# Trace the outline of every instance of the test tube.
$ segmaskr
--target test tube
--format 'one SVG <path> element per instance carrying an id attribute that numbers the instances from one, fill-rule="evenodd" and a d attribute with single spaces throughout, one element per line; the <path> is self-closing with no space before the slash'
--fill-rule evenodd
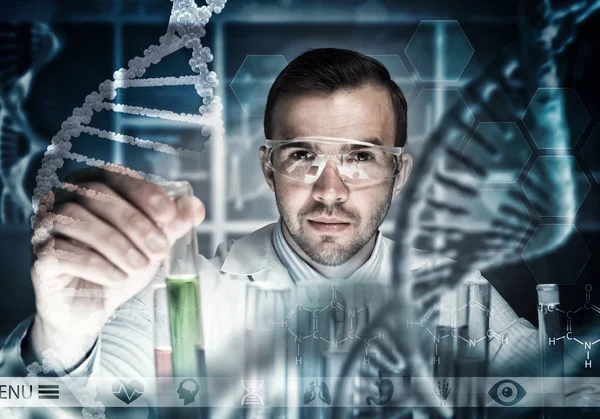
<path id="1" fill-rule="evenodd" d="M 328 291 L 331 296 L 327 301 L 329 305 L 326 310 L 320 308 L 319 321 L 319 338 L 324 337 L 325 343 L 322 347 L 322 374 L 327 377 L 334 377 L 339 376 L 342 364 L 351 346 L 351 341 L 361 332 L 368 315 L 368 311 L 365 307 L 364 292 L 358 284 L 347 284 L 333 283 L 328 289 L 324 289 L 323 295 L 326 296 Z"/>
<path id="2" fill-rule="evenodd" d="M 444 300 L 439 299 L 440 310 L 433 340 L 433 351 L 434 381 L 435 391 L 441 405 L 445 406 L 450 396 L 450 402 L 453 396 L 452 389 L 453 384 L 452 381 L 455 376 L 455 362 L 457 359 L 457 325 L 456 318 L 458 311 L 456 307 L 451 310 L 445 311 L 442 309 Z M 451 291 L 455 296 L 457 290 Z M 459 286 L 458 292 L 463 291 Z M 427 314 L 431 316 L 432 312 Z"/>
<path id="3" fill-rule="evenodd" d="M 540 354 L 540 369 L 542 384 L 544 416 L 549 416 L 549 408 L 560 408 L 565 406 L 564 371 L 564 350 L 562 329 L 560 323 L 560 300 L 558 284 L 541 284 L 536 286 L 538 299 L 539 340 Z M 556 417 L 558 412 L 553 410 L 552 417 Z"/>
<path id="4" fill-rule="evenodd" d="M 167 291 L 166 284 L 159 284 L 154 287 L 154 346 L 156 373 L 156 377 L 173 377 L 172 362 L 172 350 L 169 323 L 167 297 Z"/>
<path id="5" fill-rule="evenodd" d="M 461 286 L 456 291 L 456 301 L 455 314 L 452 319 L 452 335 L 454 339 L 453 354 L 453 366 L 452 371 L 454 374 L 452 381 L 451 388 L 452 388 L 450 396 L 455 407 L 463 404 L 457 389 L 462 388 L 462 380 L 459 375 L 463 373 L 464 368 L 461 364 L 461 359 L 466 355 L 465 339 L 468 343 L 468 307 L 469 293 L 467 287 L 467 291 Z M 458 409 L 454 409 L 456 414 Z"/>
<path id="6" fill-rule="evenodd" d="M 154 285 L 153 299 L 154 311 L 154 346 L 155 362 L 157 382 L 157 399 L 158 403 L 157 414 L 159 419 L 167 419 L 181 416 L 174 407 L 169 406 L 172 390 L 172 383 L 165 379 L 173 377 L 172 356 L 172 351 L 168 311 L 168 300 L 166 283 Z"/>
<path id="7" fill-rule="evenodd" d="M 173 377 L 195 377 L 199 386 L 197 401 L 202 407 L 189 407 L 178 412 L 176 417 L 194 419 L 211 417 L 208 405 L 208 386 L 206 380 L 207 375 L 204 346 L 201 310 L 200 287 L 198 273 L 198 252 L 197 239 L 193 221 L 191 219 L 187 231 L 172 245 L 170 253 L 165 261 L 165 272 L 171 341 L 172 353 Z M 178 211 L 190 213 L 193 194 L 191 185 L 185 181 L 167 182 L 161 185 L 173 200 L 177 200 Z"/>
<path id="8" fill-rule="evenodd" d="M 437 325 L 433 351 L 434 361 L 434 376 L 437 378 L 444 378 L 449 379 L 454 376 L 454 362 L 456 358 L 455 343 L 455 338 L 452 337 L 453 326 L 443 325 Z"/>
<path id="9" fill-rule="evenodd" d="M 486 374 L 489 349 L 488 339 L 490 303 L 490 283 L 484 280 L 467 281 L 467 286 L 469 294 L 469 302 L 467 314 L 469 334 L 469 343 L 467 347 L 467 357 L 481 361 L 481 365 L 477 375 L 483 378 Z"/>
<path id="10" fill-rule="evenodd" d="M 275 417 L 287 417 L 286 409 L 287 403 L 288 327 L 287 313 L 289 309 L 290 290 L 287 285 L 261 282 L 252 282 L 247 284 L 246 293 L 245 341 L 245 369 L 244 386 L 262 389 L 255 396 L 242 400 L 245 410 L 246 417 L 262 416 Z M 267 399 L 269 408 L 262 407 Z"/>
<path id="11" fill-rule="evenodd" d="M 488 353 L 488 341 L 490 294 L 489 282 L 482 280 L 466 281 L 465 288 L 459 291 L 459 304 L 458 311 L 466 325 L 459 327 L 458 344 L 458 358 L 455 363 L 458 380 L 454 399 L 457 407 L 455 411 L 455 418 L 459 419 L 476 418 L 486 418 L 485 403 L 485 394 L 483 390 L 487 371 Z"/>
<path id="12" fill-rule="evenodd" d="M 195 230 L 190 222 L 189 230 L 173 244 L 171 251 L 165 262 L 165 271 L 168 301 L 171 337 L 173 371 L 173 375 L 177 377 L 206 376 L 200 301 L 200 295 L 197 260 L 197 242 Z M 183 181 L 162 185 L 172 199 L 181 200 L 183 205 L 191 203 L 186 198 L 192 197 L 192 189 L 190 183 Z"/>
<path id="13" fill-rule="evenodd" d="M 323 382 L 329 387 L 333 385 L 328 376 L 335 367 L 337 356 L 330 357 L 331 342 L 330 338 L 337 336 L 341 337 L 344 333 L 347 317 L 342 308 L 353 303 L 353 294 L 350 293 L 350 289 L 342 290 L 337 283 L 313 283 L 309 281 L 304 281 L 297 284 L 294 289 L 293 310 L 291 328 L 294 332 L 294 336 L 289 339 L 292 366 L 291 371 L 296 374 L 296 402 L 300 407 L 298 411 L 298 418 L 323 418 L 328 405 L 317 396 L 311 403 L 305 403 L 305 394 L 310 391 L 311 383 L 315 384 Z M 344 346 L 351 342 L 337 342 L 340 350 L 344 351 Z M 315 394 L 319 393 L 319 388 L 312 388 Z"/>

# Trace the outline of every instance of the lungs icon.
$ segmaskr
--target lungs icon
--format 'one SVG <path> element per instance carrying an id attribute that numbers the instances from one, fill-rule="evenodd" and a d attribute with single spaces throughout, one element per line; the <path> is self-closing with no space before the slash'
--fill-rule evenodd
<path id="1" fill-rule="evenodd" d="M 318 396 L 320 400 L 327 404 L 331 404 L 332 399 L 331 394 L 325 382 L 321 381 L 320 386 L 318 381 L 311 381 L 306 388 L 305 392 L 303 396 L 303 402 L 305 405 L 309 404 L 315 400 L 317 396 L 316 392 L 316 388 L 319 388 Z"/>
<path id="2" fill-rule="evenodd" d="M 330 405 L 332 400 L 331 395 L 327 386 L 325 382 L 321 381 L 320 391 L 319 394 L 319 398 L 325 403 L 329 405 L 329 403 Z"/>
<path id="3" fill-rule="evenodd" d="M 306 405 L 312 402 L 316 397 L 315 387 L 318 385 L 314 382 L 316 381 L 311 381 L 307 387 L 303 397 L 303 403 Z"/>

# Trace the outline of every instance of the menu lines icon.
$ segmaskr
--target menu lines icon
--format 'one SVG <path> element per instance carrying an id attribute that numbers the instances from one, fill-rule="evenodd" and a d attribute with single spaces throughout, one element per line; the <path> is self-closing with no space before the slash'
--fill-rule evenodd
<path id="1" fill-rule="evenodd" d="M 59 399 L 59 385 L 38 385 L 38 398 L 41 399 Z"/>

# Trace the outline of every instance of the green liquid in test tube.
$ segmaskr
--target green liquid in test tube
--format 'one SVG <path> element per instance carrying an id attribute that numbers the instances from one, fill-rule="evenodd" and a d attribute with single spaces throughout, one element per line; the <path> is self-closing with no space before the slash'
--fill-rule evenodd
<path id="1" fill-rule="evenodd" d="M 173 366 L 173 377 L 200 377 L 206 375 L 205 366 L 199 278 L 198 279 L 197 244 L 195 229 L 190 221 L 190 230 L 175 242 L 169 256 L 165 262 L 165 273 L 166 279 Z M 188 182 L 171 182 L 163 186 L 173 200 L 179 200 L 181 209 L 185 204 L 191 206 L 192 188 Z"/>

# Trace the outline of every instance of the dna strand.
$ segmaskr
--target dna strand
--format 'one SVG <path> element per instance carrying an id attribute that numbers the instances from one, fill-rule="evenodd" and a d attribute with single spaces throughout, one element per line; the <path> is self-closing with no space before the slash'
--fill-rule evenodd
<path id="1" fill-rule="evenodd" d="M 24 109 L 24 104 L 29 95 L 32 83 L 39 71 L 55 58 L 60 50 L 60 41 L 48 26 L 42 23 L 24 23 L 17 25 L 2 23 L 0 27 L 0 38 L 2 46 L 2 59 L 0 63 L 0 175 L 2 191 L 0 197 L 0 224 L 24 224 L 31 214 L 31 196 L 25 189 L 28 180 L 33 177 L 32 173 L 47 142 L 34 130 Z"/>
<path id="2" fill-rule="evenodd" d="M 485 185 L 480 179 L 485 178 L 490 166 L 523 167 L 524 163 L 502 144 L 512 133 L 503 130 L 504 124 L 497 125 L 498 135 L 488 136 L 478 133 L 460 105 L 455 105 L 447 111 L 425 143 L 421 157 L 402 193 L 396 225 L 394 257 L 393 298 L 377 315 L 369 327 L 374 331 L 387 332 L 391 339 L 374 342 L 381 356 L 380 360 L 372 359 L 370 365 L 361 365 L 362 345 L 355 345 L 348 355 L 341 375 L 391 376 L 404 367 L 415 377 L 430 377 L 423 348 L 431 346 L 398 332 L 399 324 L 407 319 L 419 318 L 438 301 L 441 294 L 454 287 L 470 272 L 503 265 L 521 260 L 521 253 L 534 258 L 546 254 L 564 243 L 572 231 L 572 224 L 566 224 L 532 246 L 525 246 L 541 219 L 531 214 L 543 213 L 540 208 L 552 213 L 573 214 L 575 205 L 574 170 L 572 160 L 565 160 L 553 168 L 536 164 L 524 182 L 534 191 L 529 202 L 522 188 L 511 186 L 501 199 L 486 200 L 485 212 L 471 207 L 478 195 L 486 192 Z M 574 38 L 578 26 L 600 7 L 600 1 L 574 1 L 553 11 L 550 1 L 521 1 L 522 48 L 507 49 L 463 89 L 475 121 L 519 121 L 535 92 L 544 98 L 531 106 L 536 133 L 555 148 L 570 148 L 564 98 L 556 63 L 559 55 Z M 433 380 L 427 386 L 422 379 L 413 390 L 422 405 L 438 414 L 449 416 L 450 409 L 436 406 Z M 416 272 L 410 270 L 413 248 L 426 249 L 432 257 L 440 262 L 426 265 Z M 339 380 L 335 394 L 337 399 L 334 405 L 343 405 L 342 395 L 364 394 L 364 388 L 344 388 L 345 381 Z M 461 153 L 461 142 L 468 137 L 479 146 L 475 155 Z M 361 409 L 350 412 L 340 408 L 333 408 L 332 417 L 360 416 Z M 396 418 L 408 413 L 403 409 L 398 409 Z M 550 190 L 563 192 L 558 194 L 546 193 Z"/>
<path id="3" fill-rule="evenodd" d="M 49 233 L 55 222 L 81 224 L 79 220 L 52 213 L 55 200 L 53 189 L 69 191 L 104 202 L 111 202 L 110 198 L 93 190 L 84 188 L 59 179 L 57 170 L 63 166 L 65 160 L 73 160 L 99 169 L 160 183 L 166 181 L 159 176 L 80 154 L 71 152 L 71 140 L 79 137 L 81 133 L 189 159 L 199 160 L 209 148 L 223 141 L 224 129 L 222 117 L 223 106 L 220 97 L 213 92 L 219 84 L 217 74 L 207 68 L 213 57 L 210 48 L 203 46 L 201 40 L 206 34 L 205 27 L 213 13 L 220 13 L 228 0 L 206 0 L 206 5 L 198 6 L 194 0 L 174 0 L 166 33 L 160 37 L 158 45 L 151 45 L 139 56 L 129 60 L 127 68 L 122 68 L 114 72 L 113 79 L 100 83 L 97 90 L 87 95 L 83 104 L 73 110 L 72 115 L 65 120 L 44 153 L 37 177 L 32 199 L 34 215 L 30 218 L 33 230 L 32 243 L 35 253 L 46 243 L 54 244 Z M 202 152 L 173 147 L 169 145 L 98 128 L 90 125 L 93 114 L 106 111 L 199 125 L 203 136 L 208 138 Z M 153 109 L 116 103 L 117 89 L 129 89 L 192 85 L 203 102 L 196 114 L 183 114 L 164 109 Z M 194 75 L 176 77 L 142 78 L 148 68 L 183 48 L 191 50 L 190 67 Z M 75 396 L 84 408 L 84 417 L 104 418 L 103 405 L 91 404 L 96 396 L 74 391 Z M 90 289 L 90 295 L 78 290 L 71 295 L 62 295 L 63 302 L 51 301 L 53 311 L 61 309 L 68 322 L 70 298 L 88 297 L 96 290 Z M 63 372 L 53 353 L 45 353 L 44 363 L 57 373 Z M 29 365 L 30 371 L 38 372 L 39 365 Z M 51 281 L 44 281 L 40 287 L 52 287 Z M 89 313 L 93 319 L 99 318 L 99 313 Z M 73 337 L 72 345 L 78 345 L 77 337 Z M 63 256 L 78 257 L 72 254 Z"/>

